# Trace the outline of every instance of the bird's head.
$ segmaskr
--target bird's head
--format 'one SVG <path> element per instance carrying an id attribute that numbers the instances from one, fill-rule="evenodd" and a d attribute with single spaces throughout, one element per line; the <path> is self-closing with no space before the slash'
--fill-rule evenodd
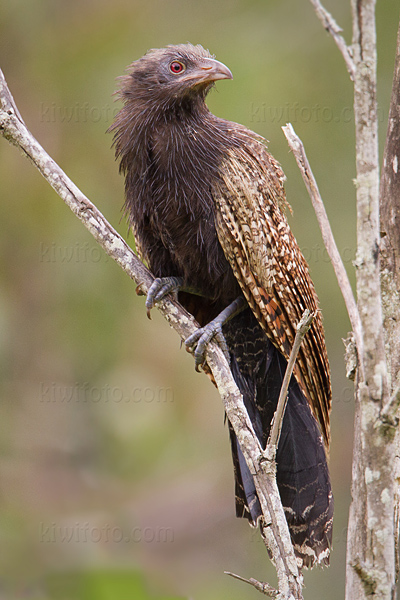
<path id="1" fill-rule="evenodd" d="M 188 99 L 199 98 L 203 99 L 216 80 L 232 79 L 232 73 L 224 64 L 216 60 L 209 52 L 199 45 L 182 44 L 159 49 L 152 49 L 128 68 L 128 75 L 121 78 L 120 96 L 126 101 L 138 101 L 157 104 L 165 108 L 174 103 L 179 103 Z"/>
<path id="2" fill-rule="evenodd" d="M 148 141 L 154 130 L 163 126 L 173 120 L 182 124 L 187 118 L 196 119 L 209 113 L 204 100 L 207 93 L 218 79 L 232 79 L 232 74 L 226 66 L 213 58 L 211 54 L 200 45 L 183 44 L 151 50 L 128 67 L 127 74 L 120 78 L 120 88 L 118 94 L 123 103 L 109 131 L 114 133 L 114 144 L 116 155 L 120 160 L 120 169 L 126 173 L 133 165 L 140 164 L 145 171 L 147 162 Z"/>

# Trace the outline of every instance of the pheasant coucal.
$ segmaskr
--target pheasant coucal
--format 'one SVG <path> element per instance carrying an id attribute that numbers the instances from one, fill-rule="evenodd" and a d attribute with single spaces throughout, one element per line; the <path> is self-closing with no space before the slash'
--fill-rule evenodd
<path id="1" fill-rule="evenodd" d="M 299 566 L 311 567 L 316 563 L 328 564 L 332 535 L 333 501 L 325 450 L 329 444 L 329 418 L 331 399 L 330 374 L 318 301 L 306 262 L 288 225 L 285 214 L 284 174 L 280 166 L 267 150 L 265 140 L 243 126 L 214 116 L 207 108 L 204 99 L 216 80 L 233 78 L 230 70 L 199 45 L 186 44 L 151 50 L 131 65 L 126 76 L 122 76 L 119 94 L 124 103 L 113 124 L 115 151 L 125 178 L 125 210 L 134 233 L 138 253 L 157 278 L 146 299 L 147 311 L 166 293 L 176 290 L 180 302 L 191 312 L 203 328 L 188 344 L 197 344 L 197 363 L 202 361 L 204 346 L 212 335 L 222 330 L 229 353 L 231 369 L 260 442 L 265 447 L 297 325 L 306 307 L 317 314 L 303 342 L 289 387 L 289 395 L 277 455 L 277 481 Z M 231 427 L 230 436 L 235 476 L 236 514 L 256 524 L 261 512 L 253 481 Z"/>

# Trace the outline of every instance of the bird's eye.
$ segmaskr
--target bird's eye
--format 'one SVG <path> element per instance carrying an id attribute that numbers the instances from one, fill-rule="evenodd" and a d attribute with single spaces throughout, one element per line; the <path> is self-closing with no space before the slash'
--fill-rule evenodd
<path id="1" fill-rule="evenodd" d="M 173 61 L 170 65 L 170 71 L 175 74 L 177 74 L 181 73 L 185 70 L 185 66 L 181 62 L 177 61 Z"/>

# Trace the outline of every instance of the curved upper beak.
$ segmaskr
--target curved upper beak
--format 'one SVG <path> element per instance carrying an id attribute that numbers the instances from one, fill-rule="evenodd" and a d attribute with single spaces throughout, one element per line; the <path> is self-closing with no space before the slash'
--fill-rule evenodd
<path id="1" fill-rule="evenodd" d="M 196 81 L 196 83 L 204 83 L 211 82 L 223 79 L 233 79 L 233 75 L 228 67 L 222 63 L 214 59 L 208 58 L 202 60 L 201 64 L 197 67 L 191 73 L 186 79 Z"/>

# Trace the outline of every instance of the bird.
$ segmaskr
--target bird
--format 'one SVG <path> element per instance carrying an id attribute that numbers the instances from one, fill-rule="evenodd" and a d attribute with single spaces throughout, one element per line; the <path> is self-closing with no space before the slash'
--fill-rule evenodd
<path id="1" fill-rule="evenodd" d="M 203 364 L 205 348 L 212 337 L 220 342 L 228 357 L 233 377 L 242 394 L 245 406 L 260 444 L 265 448 L 297 326 L 306 308 L 316 315 L 301 346 L 288 389 L 288 397 L 276 458 L 278 487 L 299 569 L 328 564 L 332 542 L 333 500 L 328 464 L 330 434 L 331 380 L 320 307 L 308 267 L 289 225 L 286 213 L 290 208 L 285 195 L 285 176 L 279 163 L 268 151 L 266 140 L 245 126 L 214 116 L 206 104 L 206 97 L 217 81 L 233 79 L 231 70 L 200 45 L 185 43 L 151 50 L 130 65 L 121 77 L 117 94 L 123 104 L 110 128 L 120 171 L 125 176 L 125 197 L 124 210 L 135 240 L 136 251 L 156 277 L 145 299 L 148 316 L 155 303 L 171 292 L 199 323 L 198 331 L 185 342 L 195 349 L 196 368 Z M 233 430 L 228 421 L 234 471 L 236 515 L 258 526 L 262 513 L 254 483 Z"/>

